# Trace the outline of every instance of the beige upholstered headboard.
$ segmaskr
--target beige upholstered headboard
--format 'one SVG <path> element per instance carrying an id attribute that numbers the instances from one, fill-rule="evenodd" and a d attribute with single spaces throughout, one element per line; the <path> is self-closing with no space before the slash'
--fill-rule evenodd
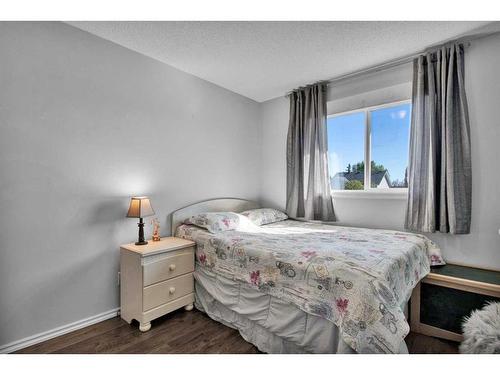
<path id="1" fill-rule="evenodd" d="M 199 202 L 186 206 L 173 212 L 172 215 L 171 224 L 172 236 L 175 235 L 176 228 L 187 218 L 198 213 L 209 212 L 219 212 L 223 211 L 240 212 L 251 209 L 260 208 L 260 205 L 256 202 L 248 200 L 236 198 L 219 198 L 215 199 L 212 199 Z"/>

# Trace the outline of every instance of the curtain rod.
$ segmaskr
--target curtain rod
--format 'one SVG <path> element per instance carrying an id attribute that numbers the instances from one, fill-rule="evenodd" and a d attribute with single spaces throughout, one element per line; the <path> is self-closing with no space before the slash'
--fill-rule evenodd
<path id="1" fill-rule="evenodd" d="M 318 82 L 324 82 L 328 85 L 348 79 L 356 78 L 363 75 L 382 71 L 411 62 L 419 56 L 428 52 L 433 49 L 436 49 L 451 43 L 462 43 L 465 47 L 469 47 L 472 41 L 478 39 L 483 38 L 497 34 L 500 34 L 500 31 L 492 31 L 494 32 L 482 33 L 466 36 L 461 38 L 447 41 L 439 44 L 428 47 L 422 51 L 384 62 L 384 63 L 371 66 L 360 70 L 347 73 L 343 75 L 326 80 L 320 81 Z M 294 91 L 290 90 L 285 96 L 287 96 Z"/>
<path id="2" fill-rule="evenodd" d="M 357 76 L 389 69 L 412 61 L 419 56 L 426 53 L 430 50 L 439 48 L 448 44 L 455 43 L 462 43 L 465 47 L 469 47 L 472 41 L 478 39 L 500 33 L 500 30 L 487 33 L 480 33 L 478 34 L 465 36 L 458 39 L 451 40 L 435 45 L 428 47 L 422 51 L 399 58 L 387 61 L 387 62 L 369 67 L 361 70 L 345 74 L 325 81 L 329 84 Z"/>

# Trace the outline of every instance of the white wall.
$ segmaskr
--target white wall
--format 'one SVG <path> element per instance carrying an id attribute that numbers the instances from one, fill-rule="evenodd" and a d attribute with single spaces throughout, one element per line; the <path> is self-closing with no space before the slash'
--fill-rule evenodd
<path id="1" fill-rule="evenodd" d="M 466 82 L 470 113 L 473 163 L 473 206 L 471 235 L 462 235 L 430 234 L 429 237 L 439 244 L 443 250 L 445 258 L 450 262 L 500 270 L 500 237 L 498 233 L 500 226 L 500 170 L 498 166 L 500 131 L 498 104 L 500 100 L 500 75 L 497 70 L 500 65 L 500 35 L 474 41 L 472 46 L 466 49 Z M 262 104 L 262 167 L 261 196 L 264 204 L 284 208 L 286 201 L 286 138 L 288 123 L 288 99 L 278 98 Z M 405 199 L 371 199 L 364 197 L 359 199 L 347 198 L 337 198 L 334 203 L 339 224 L 383 228 L 403 229 L 404 216 L 406 203 Z M 398 92 L 405 87 L 404 80 L 406 72 L 402 71 L 390 77 L 380 80 L 373 77 L 367 77 L 367 86 L 371 93 L 362 96 L 365 104 L 374 105 L 369 101 L 374 99 L 373 93 L 379 90 L 385 94 Z M 336 104 L 329 103 L 329 112 L 332 108 L 343 109 L 352 109 L 352 103 L 360 100 L 360 82 L 355 82 L 351 85 L 343 83 L 341 87 L 329 91 L 330 97 L 334 99 Z M 390 91 L 390 87 L 398 88 Z"/>
<path id="2" fill-rule="evenodd" d="M 257 103 L 144 56 L 62 23 L 0 23 L 0 345 L 113 309 L 119 305 L 117 280 L 119 244 L 137 240 L 137 220 L 125 218 L 130 195 L 148 194 L 162 224 L 162 235 L 169 233 L 165 216 L 175 209 L 198 200 L 216 197 L 233 196 L 257 199 L 259 194 L 260 114 Z M 148 221 L 146 235 L 151 234 Z"/>

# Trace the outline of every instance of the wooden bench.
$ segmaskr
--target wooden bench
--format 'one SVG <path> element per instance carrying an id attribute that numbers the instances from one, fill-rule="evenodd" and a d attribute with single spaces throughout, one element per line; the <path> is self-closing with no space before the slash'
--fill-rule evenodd
<path id="1" fill-rule="evenodd" d="M 474 310 L 482 308 L 489 301 L 500 301 L 500 272 L 456 265 L 448 264 L 444 266 L 433 268 L 430 273 L 414 288 L 410 303 L 410 321 L 411 331 L 435 337 L 456 341 L 462 341 L 462 322 Z"/>

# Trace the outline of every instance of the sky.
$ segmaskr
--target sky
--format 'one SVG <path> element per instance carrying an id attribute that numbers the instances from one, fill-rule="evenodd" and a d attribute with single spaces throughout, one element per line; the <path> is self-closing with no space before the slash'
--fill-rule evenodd
<path id="1" fill-rule="evenodd" d="M 408 148 L 411 111 L 411 103 L 371 111 L 371 142 L 371 160 L 383 165 L 388 169 L 392 181 L 397 180 L 403 181 L 408 161 Z M 353 113 L 329 118 L 327 123 L 328 135 L 329 163 L 329 172 L 332 177 L 338 172 L 345 171 L 348 164 L 352 165 L 364 160 L 365 124 L 365 112 L 355 112 Z"/>

